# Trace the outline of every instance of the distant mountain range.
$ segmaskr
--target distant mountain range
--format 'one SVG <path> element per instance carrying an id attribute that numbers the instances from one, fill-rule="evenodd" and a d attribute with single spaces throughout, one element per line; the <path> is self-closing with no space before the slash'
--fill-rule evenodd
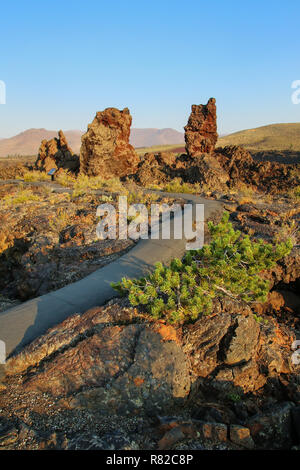
<path id="1" fill-rule="evenodd" d="M 37 155 L 40 144 L 43 139 L 50 139 L 57 136 L 57 131 L 45 130 L 47 129 L 29 129 L 13 137 L 4 139 L 0 139 L 0 156 L 15 155 Z M 133 128 L 131 131 L 130 142 L 135 147 L 148 147 L 157 145 L 184 144 L 184 134 L 173 129 L 169 128 L 161 129 L 147 128 L 143 129 Z M 81 142 L 81 137 L 84 132 L 79 130 L 71 130 L 67 131 L 64 131 L 68 142 L 74 152 L 78 154 L 80 150 Z"/>
<path id="2" fill-rule="evenodd" d="M 246 130 L 219 137 L 217 145 L 221 146 L 232 145 L 241 145 L 252 151 L 287 150 L 300 151 L 300 123 L 274 124 Z M 0 139 L 0 156 L 15 155 L 36 155 L 42 139 L 49 139 L 57 136 L 57 131 L 52 131 L 44 129 L 29 129 L 13 137 L 5 139 Z M 175 146 L 184 147 L 184 134 L 173 129 L 169 128 L 162 129 L 148 128 L 143 129 L 133 128 L 131 131 L 130 143 L 137 148 L 154 147 L 158 151 L 156 147 Z M 75 153 L 79 154 L 83 131 L 77 130 L 64 131 L 69 144 Z"/>
<path id="3" fill-rule="evenodd" d="M 159 129 L 151 128 L 147 128 L 143 129 L 133 128 L 131 131 L 130 142 L 135 148 L 142 147 L 149 147 L 159 145 L 184 144 L 184 134 L 173 129 L 169 128 Z"/>

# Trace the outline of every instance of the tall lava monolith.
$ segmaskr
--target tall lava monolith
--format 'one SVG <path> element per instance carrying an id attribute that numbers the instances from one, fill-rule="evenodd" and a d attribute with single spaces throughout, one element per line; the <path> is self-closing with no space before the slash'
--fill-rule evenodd
<path id="1" fill-rule="evenodd" d="M 218 138 L 217 130 L 216 111 L 216 99 L 211 97 L 206 105 L 192 105 L 191 112 L 187 125 L 185 127 L 185 134 L 186 150 L 187 154 L 193 157 L 200 154 L 213 152 Z"/>
<path id="2" fill-rule="evenodd" d="M 132 119 L 128 108 L 121 110 L 114 108 L 108 108 L 101 112 L 97 112 L 93 122 L 88 126 L 88 130 L 82 137 L 82 143 L 80 153 L 80 172 L 89 176 L 101 176 L 105 178 L 118 177 L 122 177 L 134 173 L 139 162 L 139 159 L 132 145 L 129 144 L 130 130 Z"/>

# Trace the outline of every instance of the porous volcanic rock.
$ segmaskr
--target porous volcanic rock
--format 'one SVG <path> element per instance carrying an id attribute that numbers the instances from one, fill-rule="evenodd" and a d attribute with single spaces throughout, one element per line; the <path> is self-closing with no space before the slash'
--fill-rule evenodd
<path id="1" fill-rule="evenodd" d="M 249 151 L 242 147 L 238 146 L 228 146 L 216 149 L 214 155 L 223 169 L 228 175 L 229 179 L 227 185 L 230 187 L 238 186 L 242 183 L 259 189 L 274 194 L 280 191 L 288 190 L 299 185 L 300 179 L 299 164 L 288 164 L 266 161 L 255 161 L 252 157 Z"/>
<path id="2" fill-rule="evenodd" d="M 280 282 L 284 284 L 295 283 L 299 284 L 300 272 L 300 256 L 299 249 L 294 248 L 289 255 L 285 256 L 283 259 L 279 260 L 277 264 L 271 269 L 262 272 L 262 276 L 270 281 L 270 286 L 273 287 Z"/>
<path id="3" fill-rule="evenodd" d="M 284 449 L 289 449 L 293 442 L 293 436 L 291 432 L 291 426 L 293 410 L 296 409 L 295 404 L 288 402 L 284 402 L 279 404 L 273 405 L 263 413 L 260 413 L 250 418 L 246 424 L 250 430 L 252 437 L 258 448 Z"/>
<path id="4" fill-rule="evenodd" d="M 300 389 L 299 378 L 300 366 L 293 363 L 291 345 L 296 336 L 296 331 L 276 319 L 277 313 L 266 316 L 260 322 L 253 314 L 253 307 L 233 299 L 225 298 L 214 302 L 212 314 L 199 318 L 194 324 L 169 325 L 160 320 L 155 320 L 136 308 L 130 307 L 127 299 L 116 299 L 101 307 L 95 307 L 82 314 L 75 314 L 49 330 L 7 361 L 5 377 L 0 378 L 0 407 L 5 411 L 5 418 L 0 417 L 0 447 L 7 449 L 23 448 L 92 449 L 162 449 L 213 448 L 290 448 L 299 444 L 298 432 Z M 285 278 L 285 271 L 278 274 Z"/>
<path id="5" fill-rule="evenodd" d="M 185 133 L 186 151 L 188 155 L 192 156 L 199 155 L 203 153 L 211 153 L 214 149 L 218 138 L 216 116 L 216 99 L 211 97 L 206 105 L 192 105 L 191 110 L 192 110 L 187 124 L 185 127 Z"/>
<path id="6" fill-rule="evenodd" d="M 192 183 L 198 183 L 207 187 L 216 190 L 224 191 L 228 188 L 227 184 L 229 180 L 228 174 L 214 156 L 210 154 L 203 154 L 200 156 L 191 157 L 185 154 L 176 157 L 176 155 L 161 153 L 155 154 L 147 153 L 139 165 L 137 171 L 133 176 L 136 182 L 145 186 L 153 184 L 161 184 L 174 180 L 174 178 L 180 178 L 183 182 Z M 164 157 L 168 155 L 168 158 Z"/>
<path id="7" fill-rule="evenodd" d="M 137 171 L 134 176 L 137 182 L 145 186 L 152 184 L 159 184 L 168 181 L 172 175 L 172 168 L 175 168 L 177 164 L 176 158 L 176 154 L 169 152 L 160 152 L 156 154 L 152 153 L 146 153 L 141 161 L 138 166 Z"/>
<path id="8" fill-rule="evenodd" d="M 74 154 L 72 150 L 68 144 L 65 135 L 61 129 L 58 133 L 58 138 L 54 138 L 47 141 L 46 139 L 42 140 L 39 150 L 38 156 L 36 161 L 35 166 L 38 170 L 42 170 L 47 172 L 53 168 L 58 169 L 63 168 L 61 169 L 70 170 L 74 172 L 77 172 L 79 168 L 79 157 Z"/>
<path id="9" fill-rule="evenodd" d="M 161 412 L 177 402 L 181 403 L 187 398 L 190 388 L 189 359 L 185 356 L 174 328 L 158 323 L 136 323 L 133 309 L 120 308 L 117 303 L 109 307 L 91 309 L 82 316 L 78 315 L 67 319 L 60 325 L 51 329 L 43 338 L 39 338 L 34 342 L 16 358 L 10 359 L 7 374 L 24 373 L 28 367 L 38 364 L 46 359 L 45 366 L 32 376 L 25 379 L 24 386 L 27 390 L 36 390 L 49 393 L 54 396 L 70 397 L 70 407 L 99 409 L 105 414 L 115 413 L 125 415 L 144 412 Z"/>
<path id="10" fill-rule="evenodd" d="M 116 177 L 122 177 L 135 172 L 139 159 L 133 147 L 129 144 L 130 130 L 132 119 L 128 107 L 121 110 L 114 108 L 108 108 L 101 112 L 97 112 L 93 122 L 88 126 L 88 130 L 82 137 L 82 143 L 80 153 L 80 171 L 89 176 L 101 176 L 105 178 Z"/>
<path id="11" fill-rule="evenodd" d="M 7 159 L 2 159 L 0 162 L 0 180 L 5 180 L 21 178 L 23 177 L 25 173 L 32 169 L 32 165 L 27 163 L 23 164 L 24 163 L 18 163 L 17 164 L 15 160 L 10 161 L 9 161 L 8 157 Z"/>
<path id="12" fill-rule="evenodd" d="M 213 190 L 226 191 L 227 185 L 229 181 L 229 176 L 227 172 L 222 167 L 218 160 L 214 156 L 213 154 L 204 154 L 202 155 L 193 157 L 190 165 L 186 165 L 185 171 L 182 174 L 182 179 L 187 182 L 192 183 L 199 183 L 202 185 L 207 187 L 207 189 Z"/>
<path id="13" fill-rule="evenodd" d="M 206 190 L 227 192 L 229 188 L 237 188 L 247 185 L 260 190 L 275 194 L 282 191 L 287 191 L 300 184 L 300 174 L 299 169 L 300 165 L 289 165 L 273 162 L 264 162 L 254 161 L 250 153 L 244 148 L 237 146 L 230 146 L 223 148 L 219 148 L 211 153 L 203 153 L 198 155 L 192 156 L 185 154 L 177 156 L 173 154 L 172 158 L 164 159 L 161 153 L 156 154 L 148 153 L 145 155 L 139 164 L 136 173 L 132 176 L 138 184 L 146 185 L 153 184 L 160 184 L 172 181 L 175 178 L 181 178 L 182 181 L 193 184 L 198 183 Z"/>
<path id="14" fill-rule="evenodd" d="M 279 325 L 274 318 L 270 318 L 266 324 L 261 324 L 256 321 L 249 307 L 244 306 L 244 311 L 241 304 L 228 301 L 225 310 L 224 305 L 215 308 L 215 315 L 200 319 L 194 324 L 187 327 L 183 339 L 183 350 L 190 358 L 191 362 L 192 382 L 197 383 L 197 389 L 209 394 L 215 394 L 221 396 L 234 390 L 239 394 L 259 391 L 271 378 L 278 377 L 282 374 L 291 374 L 296 371 L 291 359 L 290 348 L 295 334 L 285 327 Z"/>

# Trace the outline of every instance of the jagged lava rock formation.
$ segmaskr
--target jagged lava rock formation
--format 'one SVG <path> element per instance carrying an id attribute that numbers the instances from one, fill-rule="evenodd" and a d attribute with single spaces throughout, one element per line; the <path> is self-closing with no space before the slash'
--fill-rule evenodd
<path id="1" fill-rule="evenodd" d="M 185 127 L 185 133 L 186 151 L 188 155 L 193 156 L 205 153 L 209 153 L 213 152 L 218 138 L 216 116 L 216 99 L 211 97 L 206 105 L 192 105 L 192 111 Z"/>
<path id="2" fill-rule="evenodd" d="M 136 174 L 132 176 L 134 177 L 138 182 L 144 186 L 152 184 L 157 184 L 165 182 L 168 180 L 168 176 L 171 177 L 172 168 L 176 165 L 176 154 L 169 152 L 160 152 L 156 154 L 152 153 L 146 153 L 143 158 L 143 160 L 139 163 Z M 162 168 L 166 172 L 166 176 L 162 174 Z"/>
<path id="3" fill-rule="evenodd" d="M 82 144 L 80 154 L 80 171 L 89 176 L 117 177 L 121 177 L 135 172 L 139 159 L 133 147 L 129 144 L 130 130 L 132 119 L 128 107 L 121 110 L 114 108 L 108 108 L 103 111 L 97 113 L 92 123 L 88 126 L 88 130 L 82 137 Z"/>
<path id="4" fill-rule="evenodd" d="M 156 154 L 146 153 L 139 163 L 136 173 L 132 176 L 138 184 L 146 185 L 151 184 L 160 184 L 172 181 L 175 178 L 180 178 L 183 182 L 200 184 L 205 191 L 227 192 L 229 188 L 236 187 L 245 184 L 259 190 L 266 191 L 272 194 L 287 190 L 300 184 L 300 173 L 296 171 L 300 165 L 263 161 L 264 162 L 254 160 L 248 150 L 239 146 L 230 146 L 215 148 L 217 140 L 216 105 L 215 99 L 211 98 L 206 105 L 192 105 L 192 111 L 185 129 L 186 153 L 181 155 L 172 154 L 160 153 Z"/>
<path id="5" fill-rule="evenodd" d="M 76 172 L 79 168 L 79 160 L 78 156 L 74 154 L 72 150 L 68 144 L 65 135 L 61 129 L 58 133 L 59 138 L 54 138 L 47 141 L 46 139 L 42 140 L 39 150 L 38 157 L 35 164 L 36 168 L 47 172 L 53 168 L 59 169 L 60 168 Z"/>

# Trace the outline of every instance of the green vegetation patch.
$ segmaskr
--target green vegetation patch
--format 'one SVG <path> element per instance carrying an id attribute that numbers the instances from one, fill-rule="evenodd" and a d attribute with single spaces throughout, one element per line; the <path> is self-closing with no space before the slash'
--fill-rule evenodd
<path id="1" fill-rule="evenodd" d="M 225 212 L 220 223 L 215 225 L 211 222 L 207 223 L 211 237 L 211 243 L 196 251 L 188 251 L 182 260 L 173 259 L 169 267 L 157 263 L 154 272 L 149 276 L 139 279 L 131 279 L 123 278 L 121 282 L 111 284 L 115 289 L 123 295 L 127 295 L 132 306 L 143 306 L 154 319 L 163 319 L 171 323 L 183 323 L 197 320 L 200 315 L 211 313 L 214 299 L 228 297 L 249 303 L 266 301 L 270 286 L 268 281 L 258 276 L 262 270 L 272 268 L 278 260 L 282 258 L 290 252 L 293 246 L 291 240 L 275 244 L 268 244 L 261 240 L 257 242 L 250 240 L 249 236 L 243 234 L 239 231 L 235 230 L 229 220 L 229 213 Z"/>
<path id="2" fill-rule="evenodd" d="M 15 193 L 6 195 L 2 198 L 2 202 L 10 206 L 10 205 L 14 205 L 25 204 L 29 202 L 35 201 L 39 201 L 41 199 L 29 189 L 25 189 L 21 186 Z"/>

